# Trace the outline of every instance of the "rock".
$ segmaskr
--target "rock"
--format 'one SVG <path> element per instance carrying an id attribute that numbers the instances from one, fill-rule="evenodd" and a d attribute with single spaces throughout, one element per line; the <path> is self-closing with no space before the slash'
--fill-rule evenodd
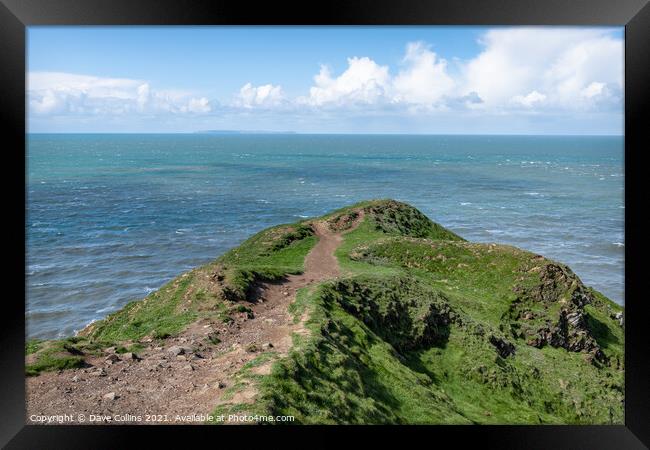
<path id="1" fill-rule="evenodd" d="M 106 376 L 107 374 L 106 370 L 103 368 L 98 368 L 96 371 L 92 372 L 92 375 L 102 377 Z"/>
<path id="2" fill-rule="evenodd" d="M 190 359 L 193 360 L 197 360 L 204 359 L 204 358 L 201 354 L 195 353 L 197 354 L 193 354 Z"/>
<path id="3" fill-rule="evenodd" d="M 76 375 L 72 378 L 72 382 L 76 382 L 75 383 L 79 381 L 79 379 L 78 375 Z"/>
<path id="4" fill-rule="evenodd" d="M 112 401 L 119 397 L 114 393 L 116 392 L 111 392 L 104 395 L 102 399 Z"/>
<path id="5" fill-rule="evenodd" d="M 116 347 L 109 347 L 104 350 L 107 353 L 115 353 Z"/>
<path id="6" fill-rule="evenodd" d="M 614 319 L 618 321 L 620 326 L 622 327 L 624 324 L 624 320 L 623 313 L 621 312 L 619 312 L 614 315 Z"/>
<path id="7" fill-rule="evenodd" d="M 563 348 L 568 351 L 573 352 L 584 352 L 588 354 L 588 361 L 592 363 L 596 361 L 602 363 L 607 362 L 607 357 L 601 350 L 596 340 L 591 334 L 586 322 L 583 311 L 581 307 L 572 306 L 571 309 L 562 309 L 557 323 L 552 327 L 544 327 L 539 329 L 536 336 L 533 340 L 528 342 L 531 345 L 540 348 L 547 344 L 557 348 Z"/>
<path id="8" fill-rule="evenodd" d="M 186 357 L 183 355 L 177 355 L 176 358 L 177 360 L 184 361 L 186 360 Z"/>
<path id="9" fill-rule="evenodd" d="M 177 355 L 181 355 L 185 353 L 185 349 L 183 347 L 177 346 L 172 346 L 167 349 L 167 352 L 175 356 Z"/>
<path id="10" fill-rule="evenodd" d="M 270 342 L 269 342 L 265 344 L 264 347 L 265 348 L 272 348 L 275 346 Z"/>
<path id="11" fill-rule="evenodd" d="M 118 355 L 114 353 L 113 353 L 106 357 L 104 361 L 110 364 L 111 364 L 121 360 L 120 359 Z"/>
<path id="12" fill-rule="evenodd" d="M 192 371 L 195 370 L 193 365 L 189 364 L 188 364 L 184 366 L 183 365 L 183 369 L 188 371 Z"/>
<path id="13" fill-rule="evenodd" d="M 124 353 L 123 356 L 124 360 L 128 361 L 133 360 L 139 360 L 142 358 L 139 358 L 137 354 L 130 352 L 126 352 L 128 353 Z"/>
<path id="14" fill-rule="evenodd" d="M 583 321 L 584 323 L 584 317 L 581 311 L 573 311 L 575 312 L 568 313 L 566 316 L 567 321 L 570 326 L 583 328 L 584 326 Z"/>
<path id="15" fill-rule="evenodd" d="M 489 338 L 490 343 L 497 349 L 497 351 L 502 358 L 507 358 L 507 357 L 515 354 L 515 346 L 511 343 L 502 338 L 497 337 L 493 335 Z"/>

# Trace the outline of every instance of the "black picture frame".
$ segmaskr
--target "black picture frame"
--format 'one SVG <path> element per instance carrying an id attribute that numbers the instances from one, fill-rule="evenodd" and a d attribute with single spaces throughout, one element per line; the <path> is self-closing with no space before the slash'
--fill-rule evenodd
<path id="1" fill-rule="evenodd" d="M 377 0 L 334 1 L 298 4 L 271 2 L 255 4 L 231 0 L 0 0 L 0 122 L 3 126 L 6 192 L 4 204 L 5 222 L 9 227 L 4 238 L 12 244 L 6 257 L 6 284 L 14 287 L 10 294 L 6 291 L 2 302 L 4 323 L 0 330 L 0 403 L 2 407 L 0 423 L 0 444 L 9 448 L 122 448 L 137 444 L 136 438 L 143 434 L 165 439 L 178 435 L 197 443 L 201 437 L 215 445 L 223 445 L 223 437 L 242 434 L 242 428 L 205 427 L 71 426 L 38 426 L 25 424 L 24 359 L 25 326 L 24 319 L 24 284 L 16 281 L 25 278 L 25 246 L 19 242 L 25 235 L 25 49 L 26 27 L 37 25 L 592 25 L 625 26 L 625 238 L 626 319 L 625 426 L 479 426 L 377 427 L 291 427 L 291 440 L 303 446 L 325 442 L 305 436 L 356 432 L 381 438 L 414 439 L 412 433 L 425 434 L 423 443 L 453 442 L 454 446 L 471 442 L 487 448 L 559 449 L 644 448 L 650 444 L 649 352 L 646 326 L 648 309 L 644 286 L 645 223 L 643 219 L 644 166 L 643 160 L 650 94 L 650 7 L 647 0 L 466 0 L 459 1 Z M 248 445 L 251 435 L 265 436 L 271 442 L 277 438 L 290 445 L 275 427 L 245 428 L 242 445 Z"/>

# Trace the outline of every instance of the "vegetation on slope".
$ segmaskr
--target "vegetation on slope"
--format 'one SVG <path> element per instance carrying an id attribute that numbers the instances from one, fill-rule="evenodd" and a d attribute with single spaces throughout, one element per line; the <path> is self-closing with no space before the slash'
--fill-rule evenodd
<path id="1" fill-rule="evenodd" d="M 349 230 L 336 254 L 345 276 L 301 290 L 291 309 L 297 320 L 307 311 L 309 335 L 294 335 L 294 345 L 288 357 L 280 359 L 266 352 L 243 369 L 227 394 L 233 396 L 246 378 L 257 386 L 259 394 L 253 404 L 221 404 L 215 414 L 238 412 L 295 416 L 297 423 L 522 423 L 623 423 L 624 337 L 620 319 L 622 308 L 586 285 L 565 265 L 510 246 L 470 243 L 433 222 L 410 205 L 390 200 L 362 202 L 322 217 L 334 231 Z M 100 342 L 136 343 L 145 337 L 161 338 L 177 333 L 199 317 L 217 317 L 225 321 L 258 280 L 274 280 L 303 269 L 303 261 L 316 239 L 308 221 L 264 230 L 210 264 L 182 275 L 145 299 L 134 303 L 86 329 L 74 342 L 57 341 L 28 343 L 28 373 L 71 367 L 84 362 L 79 352 L 91 352 Z M 270 375 L 258 375 L 250 368 L 271 358 L 274 362 Z"/>
<path id="2" fill-rule="evenodd" d="M 188 325 L 201 318 L 215 318 L 222 321 L 229 321 L 232 313 L 239 311 L 237 301 L 246 298 L 252 285 L 259 280 L 273 280 L 292 273 L 300 273 L 303 269 L 304 258 L 316 241 L 313 230 L 302 222 L 270 228 L 258 233 L 213 262 L 183 274 L 141 300 L 133 301 L 104 319 L 93 323 L 79 333 L 83 340 L 73 343 L 63 340 L 46 341 L 47 345 L 39 341 L 29 341 L 25 352 L 29 354 L 26 366 L 27 375 L 34 375 L 43 371 L 79 367 L 83 364 L 83 356 L 89 347 L 129 346 L 147 338 L 161 339 L 178 334 Z"/>
<path id="3" fill-rule="evenodd" d="M 568 267 L 529 252 L 503 245 L 470 243 L 445 232 L 418 239 L 398 227 L 402 217 L 381 228 L 374 213 L 382 206 L 374 201 L 371 209 L 366 202 L 325 216 L 335 228 L 345 228 L 363 208 L 365 220 L 347 236 L 336 254 L 349 276 L 301 294 L 295 313 L 309 309 L 311 338 L 297 338 L 290 356 L 274 364 L 272 374 L 257 381 L 261 394 L 255 405 L 232 405 L 230 411 L 251 411 L 294 415 L 299 423 L 623 423 L 623 331 L 616 317 L 622 308 L 583 284 Z"/>

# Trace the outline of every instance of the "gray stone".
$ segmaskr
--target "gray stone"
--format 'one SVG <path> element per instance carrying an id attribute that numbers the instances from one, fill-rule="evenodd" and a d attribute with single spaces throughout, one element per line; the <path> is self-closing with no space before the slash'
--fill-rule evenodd
<path id="1" fill-rule="evenodd" d="M 140 359 L 137 354 L 130 352 L 128 352 L 123 354 L 123 358 L 128 361 L 131 360 L 138 360 Z"/>
<path id="2" fill-rule="evenodd" d="M 624 324 L 624 320 L 623 313 L 621 312 L 619 312 L 615 314 L 614 318 L 618 321 L 620 326 L 623 326 Z"/>
<path id="3" fill-rule="evenodd" d="M 118 355 L 114 353 L 113 353 L 106 357 L 105 360 L 106 362 L 111 364 L 115 362 L 120 361 L 120 359 Z"/>
<path id="4" fill-rule="evenodd" d="M 114 393 L 116 392 L 111 392 L 104 395 L 102 399 L 112 401 L 119 397 Z"/>
<path id="5" fill-rule="evenodd" d="M 185 353 L 185 349 L 183 347 L 177 346 L 172 346 L 167 349 L 167 352 L 173 355 L 181 355 Z"/>

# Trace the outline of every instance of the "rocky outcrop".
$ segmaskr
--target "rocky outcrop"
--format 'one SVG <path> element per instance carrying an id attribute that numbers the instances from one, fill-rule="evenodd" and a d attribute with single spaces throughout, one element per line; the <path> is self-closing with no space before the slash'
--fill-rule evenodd
<path id="1" fill-rule="evenodd" d="M 582 283 L 580 279 L 568 267 L 554 263 L 550 263 L 542 266 L 539 272 L 540 282 L 534 286 L 530 287 L 515 286 L 514 290 L 519 294 L 520 298 L 548 304 L 559 302 L 565 302 L 569 301 L 575 306 L 580 308 L 591 302 L 592 296 Z"/>
<path id="2" fill-rule="evenodd" d="M 601 362 L 606 362 L 607 358 L 600 348 L 597 342 L 592 336 L 585 319 L 584 312 L 579 310 L 562 309 L 557 323 L 551 327 L 544 327 L 538 330 L 538 335 L 527 343 L 527 344 L 540 348 L 547 344 L 557 348 L 563 348 L 568 351 L 577 352 L 585 352 L 589 354 L 589 359 Z"/>
<path id="3" fill-rule="evenodd" d="M 398 351 L 409 351 L 441 344 L 448 339 L 451 320 L 451 310 L 445 297 L 409 277 L 394 277 L 387 279 L 371 277 L 359 277 L 355 279 L 336 282 L 325 291 L 324 300 L 332 302 L 336 302 L 348 312 L 360 319 L 372 330 L 392 345 Z"/>
<path id="4" fill-rule="evenodd" d="M 496 349 L 500 357 L 505 358 L 515 355 L 516 349 L 514 345 L 506 340 L 502 338 L 498 337 L 494 335 L 490 335 L 489 341 Z"/>
<path id="5" fill-rule="evenodd" d="M 524 330 L 517 336 L 527 338 L 527 344 L 539 348 L 547 345 L 573 352 L 588 352 L 590 361 L 606 362 L 606 358 L 592 334 L 587 322 L 584 307 L 593 302 L 593 296 L 580 280 L 568 267 L 554 263 L 548 263 L 539 269 L 539 283 L 526 287 L 519 285 L 515 286 L 514 291 L 518 294 L 518 298 L 512 304 L 510 316 L 515 322 L 513 329 Z M 557 310 L 557 320 L 553 322 L 548 317 L 553 310 Z M 546 314 L 535 314 L 542 307 Z M 547 319 L 540 323 L 538 319 Z"/>
<path id="6" fill-rule="evenodd" d="M 350 229 L 359 218 L 361 213 L 358 211 L 351 211 L 349 212 L 337 215 L 327 221 L 328 225 L 332 231 L 338 232 L 343 231 Z"/>

